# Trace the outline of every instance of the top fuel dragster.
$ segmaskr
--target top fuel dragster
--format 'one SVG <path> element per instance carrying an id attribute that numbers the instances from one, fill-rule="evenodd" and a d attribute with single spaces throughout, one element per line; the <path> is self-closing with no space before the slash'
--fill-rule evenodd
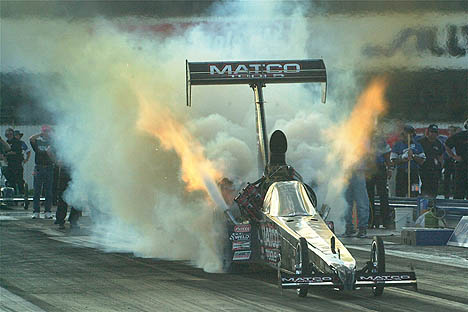
<path id="1" fill-rule="evenodd" d="M 351 290 L 363 287 L 372 287 L 375 296 L 382 295 L 385 286 L 417 286 L 415 272 L 385 272 L 385 254 L 383 242 L 380 237 L 374 237 L 371 246 L 371 254 L 369 260 L 361 269 L 357 269 L 355 259 L 333 232 L 317 210 L 317 198 L 311 187 L 304 183 L 300 175 L 290 166 L 286 164 L 287 139 L 283 132 L 276 130 L 272 135 L 268 145 L 265 123 L 263 94 L 262 89 L 266 83 L 289 83 L 318 82 L 322 83 L 322 102 L 326 101 L 326 87 L 327 79 L 325 66 L 323 60 L 285 60 L 277 61 L 222 62 L 186 62 L 187 106 L 191 106 L 191 85 L 229 84 L 249 84 L 254 91 L 255 96 L 260 179 L 244 187 L 234 200 L 241 216 L 235 217 L 229 208 L 226 212 L 229 238 L 227 252 L 227 263 L 259 262 L 277 269 L 279 284 L 283 289 L 296 289 L 299 296 L 306 296 L 310 287 L 329 287 L 340 290 Z"/>

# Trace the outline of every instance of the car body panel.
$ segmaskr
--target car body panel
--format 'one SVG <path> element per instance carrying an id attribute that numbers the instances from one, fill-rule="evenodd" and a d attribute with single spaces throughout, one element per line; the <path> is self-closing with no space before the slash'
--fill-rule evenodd
<path id="1" fill-rule="evenodd" d="M 345 266 L 352 270 L 355 268 L 356 262 L 349 252 L 336 237 L 318 213 L 312 203 L 302 182 L 298 181 L 279 181 L 272 184 L 269 188 L 265 197 L 263 208 L 264 216 L 265 220 L 261 222 L 262 233 L 267 233 L 265 229 L 270 227 L 270 232 L 275 233 L 273 237 L 279 237 L 271 241 L 264 239 L 268 243 L 262 245 L 267 252 L 273 248 L 273 252 L 278 252 L 277 247 L 281 237 L 283 253 L 287 251 L 296 253 L 296 245 L 300 237 L 304 237 L 307 240 L 309 249 L 309 258 L 316 258 L 316 268 L 324 272 L 330 272 L 330 266 Z M 335 236 L 335 253 L 330 247 L 330 240 Z M 286 262 L 284 266 L 292 266 L 292 259 L 281 259 Z M 263 252 L 266 259 L 270 258 Z"/>

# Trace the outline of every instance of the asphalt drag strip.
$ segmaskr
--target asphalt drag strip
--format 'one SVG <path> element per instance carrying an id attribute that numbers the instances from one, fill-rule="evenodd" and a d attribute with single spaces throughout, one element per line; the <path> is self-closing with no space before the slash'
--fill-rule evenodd
<path id="1" fill-rule="evenodd" d="M 293 290 L 280 290 L 277 285 L 276 272 L 253 266 L 247 272 L 236 274 L 209 274 L 183 261 L 139 258 L 127 253 L 107 253 L 102 251 L 99 240 L 92 238 L 85 229 L 74 232 L 56 230 L 52 220 L 33 220 L 16 217 L 0 219 L 0 287 L 1 294 L 0 311 L 312 311 L 468 311 L 467 284 L 467 270 L 456 266 L 410 259 L 418 277 L 419 292 L 415 292 L 412 288 L 386 288 L 382 297 L 374 297 L 370 289 L 362 289 L 349 292 L 339 292 L 328 289 L 311 289 L 307 298 L 298 298 Z M 387 269 L 396 271 L 409 268 L 409 259 L 399 256 L 387 255 Z M 369 258 L 368 244 L 354 244 L 364 250 L 350 249 L 360 265 Z"/>

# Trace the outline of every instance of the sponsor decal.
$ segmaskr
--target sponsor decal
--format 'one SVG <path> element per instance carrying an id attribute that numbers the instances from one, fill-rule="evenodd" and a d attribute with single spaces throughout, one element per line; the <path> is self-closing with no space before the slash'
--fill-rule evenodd
<path id="1" fill-rule="evenodd" d="M 279 259 L 280 252 L 279 249 L 275 249 L 265 248 L 264 250 L 263 248 L 264 255 L 264 259 L 269 262 L 274 263 L 278 263 Z"/>
<path id="2" fill-rule="evenodd" d="M 234 232 L 250 232 L 251 230 L 251 225 L 249 224 L 245 224 L 241 225 L 235 225 L 234 228 Z"/>
<path id="3" fill-rule="evenodd" d="M 229 240 L 230 239 L 232 241 L 249 241 L 250 239 L 250 233 L 239 233 L 233 232 L 230 236 Z"/>
<path id="4" fill-rule="evenodd" d="M 280 64 L 282 63 L 260 64 L 251 63 L 249 64 L 234 64 L 234 68 L 232 64 L 226 64 L 221 68 L 216 65 L 210 65 L 210 75 L 223 76 L 227 76 L 231 78 L 264 78 L 271 77 L 275 78 L 284 77 L 284 74 L 298 73 L 301 72 L 301 68 L 300 64 L 296 63 L 288 63 Z"/>
<path id="5" fill-rule="evenodd" d="M 280 237 L 278 229 L 271 223 L 266 223 L 262 224 L 261 225 L 260 229 L 261 233 L 261 242 L 265 247 L 270 248 L 279 248 L 281 244 L 280 243 Z"/>
<path id="6" fill-rule="evenodd" d="M 315 283 L 330 282 L 334 281 L 332 277 L 324 276 L 321 277 L 319 276 L 315 277 L 288 277 L 282 278 L 282 283 L 303 283 L 308 284 Z"/>
<path id="7" fill-rule="evenodd" d="M 232 244 L 232 249 L 233 251 L 238 250 L 249 250 L 251 246 L 250 241 L 233 241 Z"/>
<path id="8" fill-rule="evenodd" d="M 251 255 L 251 251 L 235 251 L 235 252 L 233 256 L 233 260 L 249 260 Z"/>
<path id="9" fill-rule="evenodd" d="M 365 55 L 373 57 L 380 57 L 378 56 L 390 57 L 400 52 L 412 45 L 420 52 L 428 52 L 437 57 L 462 57 L 466 55 L 468 50 L 463 43 L 463 38 L 468 38 L 468 25 L 459 25 L 451 24 L 439 29 L 436 27 L 410 27 L 399 30 L 389 45 L 369 45 L 363 49 Z"/>
<path id="10" fill-rule="evenodd" d="M 358 276 L 358 280 L 361 281 L 373 281 L 377 282 L 384 281 L 398 281 L 411 280 L 412 278 L 408 275 L 380 275 L 364 276 L 360 275 L 362 276 Z"/>

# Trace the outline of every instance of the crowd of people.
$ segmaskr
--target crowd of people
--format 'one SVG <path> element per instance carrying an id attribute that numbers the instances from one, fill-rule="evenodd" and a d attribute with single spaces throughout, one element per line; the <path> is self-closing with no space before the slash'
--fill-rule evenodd
<path id="1" fill-rule="evenodd" d="M 61 162 L 57 160 L 51 141 L 52 128 L 47 125 L 41 126 L 41 132 L 31 136 L 29 139 L 29 143 L 35 155 L 34 160 L 35 164 L 33 174 L 33 187 L 34 191 L 33 200 L 33 210 L 32 219 L 40 219 L 41 196 L 45 197 L 44 206 L 45 212 L 44 219 L 53 219 L 52 210 L 53 203 L 57 203 L 57 207 L 55 224 L 61 229 L 65 228 L 65 221 L 68 205 L 63 198 L 63 193 L 67 188 L 70 180 L 70 176 L 67 169 Z M 5 131 L 6 140 L 0 137 L 0 150 L 1 172 L 5 179 L 5 186 L 12 188 L 15 196 L 28 196 L 28 190 L 27 185 L 24 179 L 24 165 L 30 160 L 31 152 L 26 142 L 21 140 L 23 135 L 20 131 L 9 128 Z M 80 212 L 72 207 L 69 218 L 70 226 L 77 228 Z"/>
<path id="2" fill-rule="evenodd" d="M 368 228 L 379 228 L 381 224 L 385 228 L 394 228 L 394 217 L 389 205 L 388 182 L 395 170 L 395 193 L 397 197 L 414 197 L 423 196 L 435 198 L 439 195 L 444 195 L 444 198 L 462 199 L 468 199 L 468 120 L 465 120 L 464 129 L 453 126 L 448 127 L 449 135 L 445 137 L 439 135 L 439 127 L 435 124 L 428 125 L 422 136 L 417 136 L 414 127 L 407 125 L 403 126 L 396 136 L 388 138 L 374 137 L 371 144 L 371 148 L 374 152 L 375 158 L 362 169 L 362 165 L 355 169 L 349 180 L 345 196 L 348 206 L 345 216 L 346 227 L 345 236 L 353 236 L 357 234 L 352 221 L 352 211 L 355 204 L 358 220 L 358 237 L 365 237 Z M 376 210 L 374 206 L 375 189 L 380 199 L 380 219 L 376 215 Z M 443 180 L 443 187 L 439 186 Z"/>

